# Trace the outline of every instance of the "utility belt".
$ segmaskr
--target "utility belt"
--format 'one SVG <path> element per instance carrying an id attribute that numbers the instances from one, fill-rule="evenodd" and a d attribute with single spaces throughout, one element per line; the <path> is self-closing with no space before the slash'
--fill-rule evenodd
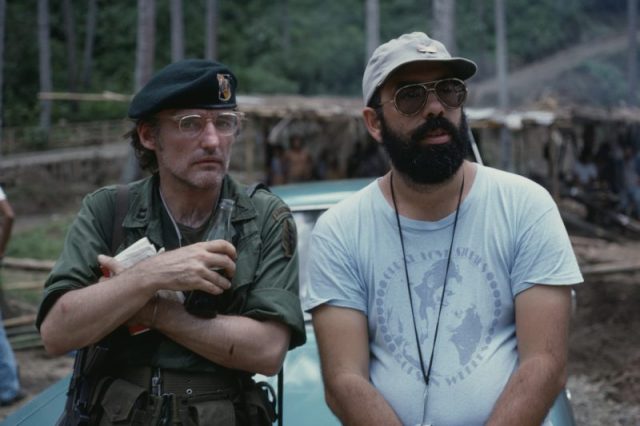
<path id="1" fill-rule="evenodd" d="M 243 376 L 226 372 L 220 373 L 187 372 L 178 370 L 147 367 L 126 367 L 114 372 L 113 376 L 127 381 L 142 388 L 146 388 L 150 395 L 161 396 L 165 394 L 172 394 L 179 398 L 192 398 L 204 396 L 231 398 L 237 396 L 246 385 L 251 383 L 251 379 L 247 374 Z"/>
<path id="2" fill-rule="evenodd" d="M 100 379 L 92 391 L 88 409 L 89 425 L 138 425 L 142 426 L 169 425 L 180 425 L 263 426 L 272 425 L 275 418 L 275 393 L 267 383 L 255 383 L 248 374 L 226 372 L 218 374 L 145 367 L 125 367 L 111 372 Z"/>

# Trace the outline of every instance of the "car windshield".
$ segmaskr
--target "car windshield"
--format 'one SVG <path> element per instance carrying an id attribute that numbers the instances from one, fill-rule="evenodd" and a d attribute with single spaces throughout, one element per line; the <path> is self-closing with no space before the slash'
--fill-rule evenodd
<path id="1" fill-rule="evenodd" d="M 299 292 L 301 298 L 306 294 L 309 282 L 308 266 L 309 252 L 309 247 L 311 232 L 315 223 L 318 218 L 326 209 L 316 209 L 314 210 L 304 210 L 294 211 L 293 213 L 296 224 L 298 236 L 298 247 L 300 274 Z M 310 320 L 310 316 L 305 312 L 305 320 Z"/>

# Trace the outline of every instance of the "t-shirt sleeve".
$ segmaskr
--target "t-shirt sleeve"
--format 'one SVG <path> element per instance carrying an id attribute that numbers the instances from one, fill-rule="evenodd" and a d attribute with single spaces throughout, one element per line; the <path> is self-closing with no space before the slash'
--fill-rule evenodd
<path id="1" fill-rule="evenodd" d="M 340 223 L 336 220 L 336 216 L 330 211 L 320 217 L 313 231 L 311 238 L 309 261 L 309 289 L 303 297 L 303 310 L 309 311 L 325 303 L 334 306 L 356 309 L 367 315 L 367 295 L 355 261 L 356 258 L 349 248 L 348 239 L 349 234 L 344 227 L 340 231 Z"/>
<path id="2" fill-rule="evenodd" d="M 570 285 L 577 284 L 583 281 L 575 255 L 567 232 L 558 209 L 550 195 L 546 191 L 542 194 L 537 194 L 533 197 L 535 201 L 535 208 L 531 207 L 523 210 L 521 223 L 523 228 L 516 242 L 516 252 L 511 274 L 514 296 L 536 284 L 555 285 Z"/>

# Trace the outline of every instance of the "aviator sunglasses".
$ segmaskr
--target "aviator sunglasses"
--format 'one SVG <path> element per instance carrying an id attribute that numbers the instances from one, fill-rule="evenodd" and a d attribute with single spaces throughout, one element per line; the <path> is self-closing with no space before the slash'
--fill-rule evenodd
<path id="1" fill-rule="evenodd" d="M 446 107 L 451 109 L 460 107 L 465 101 L 467 94 L 467 89 L 465 84 L 462 80 L 455 78 L 448 78 L 440 80 L 424 83 L 420 83 L 410 84 L 399 88 L 395 93 L 393 99 L 380 103 L 379 106 L 392 102 L 397 110 L 402 114 L 407 116 L 411 116 L 417 113 L 423 108 L 427 101 L 429 93 L 433 91 L 440 102 Z"/>

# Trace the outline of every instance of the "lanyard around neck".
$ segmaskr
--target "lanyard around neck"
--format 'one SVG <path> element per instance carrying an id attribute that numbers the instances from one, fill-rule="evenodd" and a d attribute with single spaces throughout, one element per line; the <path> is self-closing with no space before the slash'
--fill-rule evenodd
<path id="1" fill-rule="evenodd" d="M 456 230 L 463 191 L 464 189 L 464 172 L 463 170 L 462 180 L 459 193 L 453 226 L 446 266 L 443 285 L 434 334 L 433 347 L 430 356 L 428 367 L 425 370 L 425 365 L 416 323 L 413 302 L 412 294 L 407 265 L 404 241 L 396 199 L 393 183 L 393 173 L 390 174 L 390 185 L 392 198 L 402 250 L 404 268 L 409 298 L 411 313 L 418 352 L 421 370 L 425 384 L 428 386 L 433 362 L 438 333 L 440 319 L 442 310 L 451 258 L 452 251 Z"/>

